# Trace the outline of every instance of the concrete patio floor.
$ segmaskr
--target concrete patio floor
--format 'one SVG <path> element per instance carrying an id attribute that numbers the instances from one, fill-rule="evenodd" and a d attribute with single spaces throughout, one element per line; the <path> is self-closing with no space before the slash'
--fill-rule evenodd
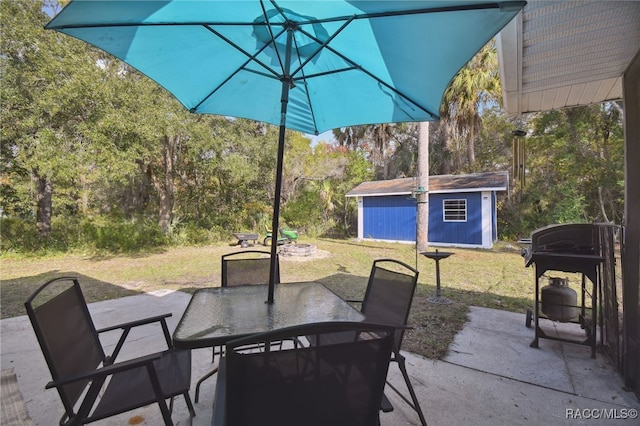
<path id="1" fill-rule="evenodd" d="M 534 335 L 533 329 L 526 328 L 524 314 L 472 307 L 467 323 L 450 348 L 449 355 L 440 362 L 407 353 L 407 367 L 429 425 L 521 425 L 640 424 L 637 415 L 640 403 L 633 393 L 625 391 L 621 380 L 606 356 L 600 353 L 592 360 L 589 347 L 541 339 L 538 350 L 528 347 Z M 1 320 L 1 369 L 14 369 L 30 416 L 37 425 L 55 425 L 63 411 L 56 390 L 45 390 L 44 385 L 51 379 L 27 316 Z M 161 291 L 94 303 L 89 306 L 97 328 L 125 321 L 167 312 L 173 313 L 168 325 L 172 331 L 191 298 L 189 294 L 171 291 Z M 210 425 L 215 382 L 213 377 L 202 385 L 199 404 L 195 404 L 197 417 L 190 419 L 183 398 L 176 399 L 173 415 L 175 425 Z M 159 328 L 144 327 L 131 335 L 120 358 L 162 349 L 163 342 Z M 145 425 L 162 425 L 159 409 L 153 405 L 93 424 L 102 425 L 126 425 L 135 419 Z M 381 415 L 382 426 L 419 425 L 417 415 L 392 392 L 387 391 L 396 410 Z M 192 399 L 195 391 L 195 382 L 212 367 L 210 349 L 193 350 Z M 392 363 L 388 379 L 402 390 L 404 385 L 398 366 Z M 559 324 L 548 322 L 548 334 L 565 327 L 580 328 L 572 324 Z M 115 335 L 104 338 L 106 347 L 114 344 Z"/>

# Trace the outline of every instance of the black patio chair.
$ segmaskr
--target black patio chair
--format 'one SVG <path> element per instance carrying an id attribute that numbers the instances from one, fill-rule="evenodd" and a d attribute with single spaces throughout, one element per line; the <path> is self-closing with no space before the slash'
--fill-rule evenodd
<path id="1" fill-rule="evenodd" d="M 393 348 L 393 355 L 391 360 L 397 363 L 405 381 L 411 400 L 410 400 L 396 387 L 387 381 L 388 386 L 395 392 L 411 407 L 417 412 L 422 425 L 426 426 L 426 421 L 407 372 L 405 358 L 400 352 L 405 330 L 407 329 L 408 318 L 417 283 L 419 272 L 407 264 L 397 260 L 389 259 L 374 260 L 363 300 L 348 300 L 348 302 L 361 304 L 361 311 L 365 316 L 365 321 L 374 323 L 391 325 L 397 327 Z M 380 408 L 384 412 L 393 411 L 393 406 L 385 395 Z M 335 341 L 342 341 L 351 339 L 350 334 L 337 334 L 331 337 Z M 309 341 L 314 344 L 314 339 L 310 337 Z"/>
<path id="2" fill-rule="evenodd" d="M 226 353 L 221 362 L 217 381 L 212 425 L 217 426 L 291 425 L 320 426 L 371 426 L 379 424 L 379 411 L 392 350 L 395 328 L 383 325 L 349 322 L 332 322 L 300 325 L 269 332 L 257 334 L 229 342 L 226 346 Z M 255 344 L 271 349 L 271 342 L 295 341 L 306 336 L 314 336 L 316 344 L 311 346 L 287 345 L 278 350 L 254 351 Z M 335 344 L 325 337 L 338 332 L 350 332 L 352 340 Z"/>
<path id="3" fill-rule="evenodd" d="M 226 254 L 222 256 L 221 287 L 243 285 L 260 285 L 269 283 L 270 263 L 270 252 L 257 250 L 247 250 Z M 276 283 L 280 283 L 279 266 L 279 258 L 276 264 Z"/>
<path id="4" fill-rule="evenodd" d="M 407 372 L 405 358 L 400 352 L 405 330 L 407 329 L 408 319 L 417 283 L 419 273 L 416 269 L 401 261 L 389 259 L 374 260 L 365 294 L 361 307 L 361 312 L 366 316 L 366 321 L 397 326 L 393 349 L 392 361 L 397 363 L 404 379 L 411 398 L 411 401 L 393 385 L 387 381 L 388 386 L 395 392 L 411 407 L 416 411 L 423 426 L 427 424 Z M 391 405 L 385 396 L 384 400 L 383 411 L 392 411 Z"/>
<path id="5" fill-rule="evenodd" d="M 270 273 L 270 252 L 257 250 L 246 250 L 242 251 L 229 253 L 222 256 L 221 275 L 221 287 L 244 285 L 263 285 L 269 283 Z M 215 374 L 219 369 L 215 368 L 197 381 L 195 395 L 195 402 L 198 403 L 201 383 Z M 216 355 L 222 355 L 223 351 L 222 347 L 214 347 L 212 353 L 212 363 L 215 362 Z M 279 258 L 276 262 L 276 283 L 280 284 L 279 265 Z"/>
<path id="6" fill-rule="evenodd" d="M 59 421 L 61 425 L 78 425 L 92 422 L 154 403 L 158 404 L 166 425 L 172 425 L 171 413 L 174 396 L 184 395 L 191 417 L 195 414 L 189 395 L 191 375 L 191 353 L 173 348 L 166 322 L 171 313 L 96 330 L 77 279 L 73 277 L 61 277 L 49 281 L 39 288 L 24 304 L 53 379 L 45 385 L 45 389 L 56 388 L 63 403 L 65 412 Z M 115 362 L 132 328 L 158 322 L 162 329 L 169 350 L 119 362 Z M 100 333 L 122 330 L 121 335 L 111 355 L 106 355 L 99 337 Z M 166 402 L 170 397 L 171 403 L 168 409 Z"/>

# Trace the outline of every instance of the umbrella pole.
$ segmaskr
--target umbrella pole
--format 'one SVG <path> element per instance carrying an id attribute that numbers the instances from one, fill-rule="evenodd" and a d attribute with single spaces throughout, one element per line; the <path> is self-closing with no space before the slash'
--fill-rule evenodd
<path id="1" fill-rule="evenodd" d="M 271 253 L 270 260 L 270 273 L 268 289 L 268 297 L 266 303 L 271 304 L 274 302 L 274 294 L 277 266 L 277 247 L 279 220 L 280 203 L 282 184 L 283 162 L 285 144 L 286 122 L 286 118 L 289 95 L 289 91 L 291 86 L 290 67 L 291 50 L 293 37 L 293 28 L 289 28 L 287 32 L 287 40 L 284 67 L 284 73 L 282 77 L 281 108 L 281 118 L 279 130 L 275 192 L 274 199 L 272 225 Z"/>

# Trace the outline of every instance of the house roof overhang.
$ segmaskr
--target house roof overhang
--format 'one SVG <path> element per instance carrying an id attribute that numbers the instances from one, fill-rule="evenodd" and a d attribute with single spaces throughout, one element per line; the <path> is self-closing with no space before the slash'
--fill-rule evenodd
<path id="1" fill-rule="evenodd" d="M 509 115 L 515 115 L 622 99 L 622 75 L 633 59 L 640 52 L 640 1 L 588 1 L 584 0 L 560 1 L 529 0 L 521 13 L 501 31 L 497 39 L 504 107 Z"/>

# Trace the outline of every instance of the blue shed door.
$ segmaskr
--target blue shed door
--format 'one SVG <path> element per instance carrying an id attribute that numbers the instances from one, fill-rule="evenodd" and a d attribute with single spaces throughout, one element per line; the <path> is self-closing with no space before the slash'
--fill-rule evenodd
<path id="1" fill-rule="evenodd" d="M 415 241 L 416 237 L 416 200 L 404 195 L 388 196 L 363 197 L 363 238 L 400 241 Z"/>

